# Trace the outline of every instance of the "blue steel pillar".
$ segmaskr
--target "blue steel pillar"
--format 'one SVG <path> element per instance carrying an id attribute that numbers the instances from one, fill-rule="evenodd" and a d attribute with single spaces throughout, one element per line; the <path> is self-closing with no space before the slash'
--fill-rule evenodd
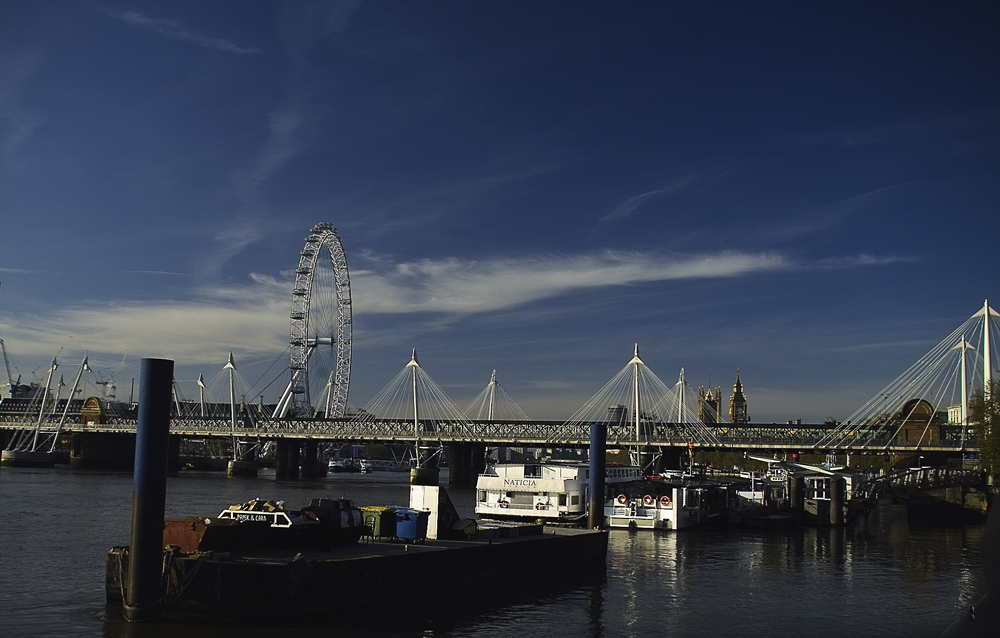
<path id="1" fill-rule="evenodd" d="M 605 496 L 606 441 L 607 437 L 607 423 L 593 423 L 591 427 L 590 450 L 590 496 L 588 520 L 588 526 L 592 529 L 598 529 L 603 528 L 605 520 L 604 508 Z"/>
<path id="2" fill-rule="evenodd" d="M 174 362 L 169 359 L 141 359 L 141 370 L 135 457 L 133 501 L 128 572 L 128 587 L 125 605 L 125 618 L 130 621 L 149 620 L 158 614 L 157 602 L 161 599 L 161 580 L 166 483 L 169 449 L 169 434 L 171 395 Z"/>

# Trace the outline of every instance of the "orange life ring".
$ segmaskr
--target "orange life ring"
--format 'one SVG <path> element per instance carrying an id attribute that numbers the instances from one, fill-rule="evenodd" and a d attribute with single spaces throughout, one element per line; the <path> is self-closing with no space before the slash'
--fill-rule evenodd
<path id="1" fill-rule="evenodd" d="M 502 500 L 498 502 L 500 508 L 507 508 L 509 505 L 508 501 Z"/>
<path id="2" fill-rule="evenodd" d="M 543 503 L 539 502 L 535 504 L 535 509 L 538 510 L 545 510 L 547 506 Z"/>
<path id="3" fill-rule="evenodd" d="M 671 500 L 669 496 L 664 495 L 660 499 L 660 505 L 664 507 L 666 507 L 670 506 L 671 502 Z"/>
<path id="4" fill-rule="evenodd" d="M 646 494 L 643 498 L 643 504 L 647 506 L 651 505 L 655 502 L 652 496 Z"/>
<path id="5" fill-rule="evenodd" d="M 621 494 L 617 496 L 616 501 L 618 504 L 622 505 L 626 504 L 627 500 L 627 499 L 626 495 L 622 494 Z"/>

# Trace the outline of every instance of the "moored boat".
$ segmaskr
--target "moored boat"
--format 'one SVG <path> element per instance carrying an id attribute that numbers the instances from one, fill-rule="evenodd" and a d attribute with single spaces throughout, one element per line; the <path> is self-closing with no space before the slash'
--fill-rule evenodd
<path id="1" fill-rule="evenodd" d="M 483 518 L 518 519 L 573 520 L 586 515 L 589 477 L 589 466 L 583 463 L 550 461 L 545 463 L 491 463 L 477 479 L 477 491 L 476 514 Z"/>
<path id="2" fill-rule="evenodd" d="M 545 462 L 505 463 L 490 463 L 477 480 L 477 494 L 476 513 L 482 518 L 536 520 L 575 522 L 586 516 L 588 509 L 590 477 L 590 464 L 571 461 L 550 460 Z M 638 480 L 641 471 L 636 466 L 608 465 L 605 469 L 605 484 L 611 486 Z"/>
<path id="3" fill-rule="evenodd" d="M 605 514 L 608 526 L 612 528 L 677 530 L 714 520 L 726 512 L 728 505 L 727 486 L 698 482 L 681 482 L 656 479 L 648 479 L 618 485 L 610 498 L 605 501 Z"/>

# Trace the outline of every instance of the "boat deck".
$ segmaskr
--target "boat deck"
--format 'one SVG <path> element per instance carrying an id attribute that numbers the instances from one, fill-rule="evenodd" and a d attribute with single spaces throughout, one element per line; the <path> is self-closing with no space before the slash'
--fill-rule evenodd
<path id="1" fill-rule="evenodd" d="M 524 573 L 545 564 L 547 584 L 551 585 L 605 568 L 608 535 L 606 531 L 545 527 L 541 533 L 515 536 L 511 526 L 503 537 L 462 540 L 429 540 L 415 543 L 366 539 L 355 544 L 324 549 L 305 548 L 244 550 L 229 552 L 197 552 L 175 555 L 169 563 L 168 588 L 164 593 L 170 608 L 224 615 L 244 615 L 247 609 L 278 617 L 322 608 L 329 611 L 383 606 L 387 599 L 417 605 L 448 595 L 460 600 L 463 596 L 501 595 L 515 585 L 523 585 Z M 127 587 L 127 548 L 115 547 L 108 554 L 106 590 L 109 603 L 120 604 Z M 480 530 L 500 536 L 502 528 Z"/>

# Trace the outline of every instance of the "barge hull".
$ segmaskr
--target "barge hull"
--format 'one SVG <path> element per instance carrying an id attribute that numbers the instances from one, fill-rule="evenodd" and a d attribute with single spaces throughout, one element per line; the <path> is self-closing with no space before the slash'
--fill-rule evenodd
<path id="1" fill-rule="evenodd" d="M 275 550 L 260 550 L 239 554 L 205 552 L 173 555 L 165 580 L 170 583 L 163 596 L 171 610 L 244 618 L 248 609 L 253 609 L 255 618 L 283 618 L 314 614 L 317 608 L 329 613 L 370 608 L 385 611 L 387 602 L 412 606 L 443 599 L 454 601 L 473 597 L 480 603 L 491 596 L 500 601 L 515 588 L 523 588 L 526 574 L 534 574 L 548 586 L 578 583 L 590 577 L 605 574 L 608 535 L 607 531 L 549 528 L 541 535 L 469 541 L 427 541 L 422 544 L 367 542 L 326 551 L 304 551 L 295 555 Z M 119 546 L 108 552 L 106 588 L 109 605 L 121 605 L 128 586 L 128 548 Z"/>

